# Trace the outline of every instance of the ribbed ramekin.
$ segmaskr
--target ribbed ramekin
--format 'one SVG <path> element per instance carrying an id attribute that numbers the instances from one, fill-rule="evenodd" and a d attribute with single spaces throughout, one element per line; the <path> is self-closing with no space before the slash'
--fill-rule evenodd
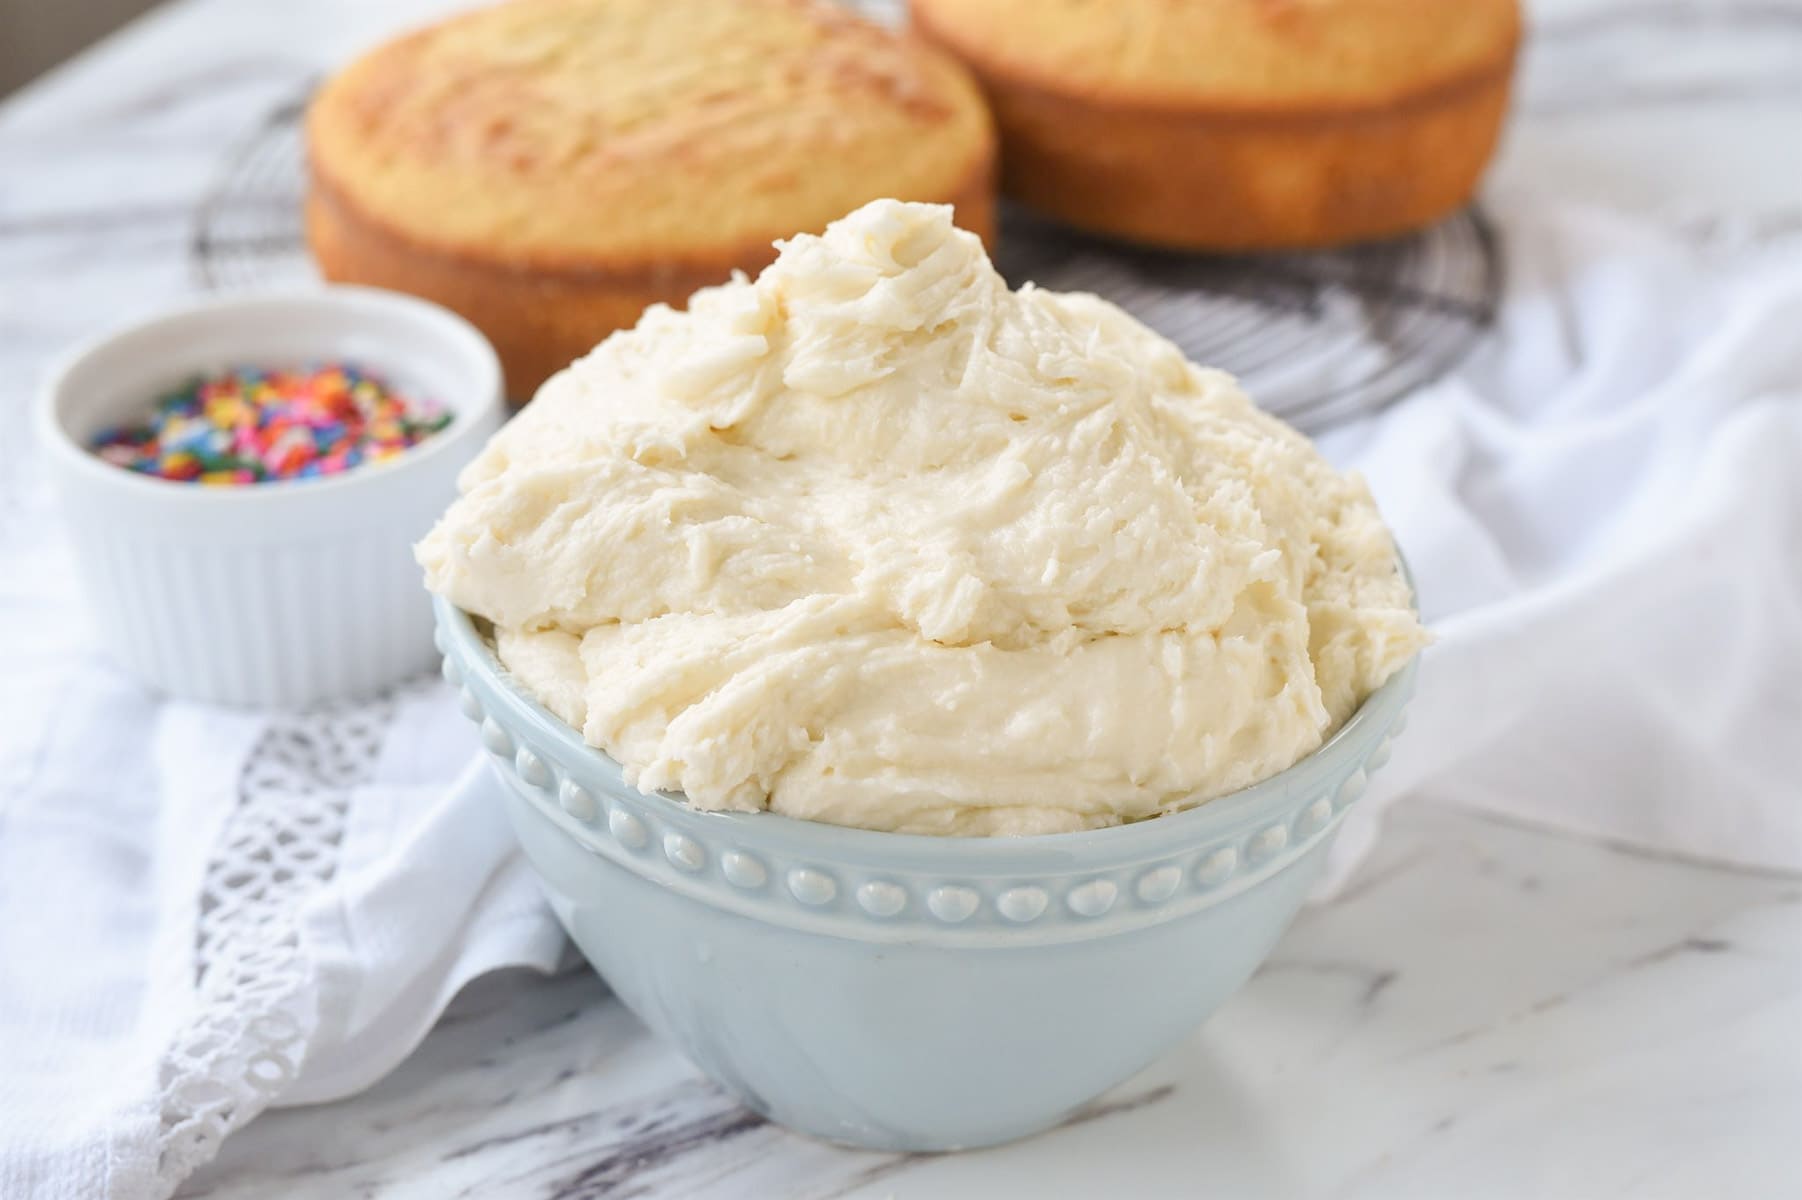
<path id="1" fill-rule="evenodd" d="M 334 287 L 207 301 L 111 333 L 71 353 L 41 391 L 34 421 L 98 634 L 117 662 L 147 683 L 176 697 L 234 705 L 290 707 L 367 694 L 431 666 L 431 613 L 410 548 L 455 495 L 455 477 L 504 419 L 502 380 L 495 352 L 480 333 L 457 315 L 417 299 L 366 288 Z M 348 361 L 376 372 L 410 395 L 436 400 L 454 412 L 448 427 L 397 458 L 324 479 L 213 488 L 139 475 L 104 462 L 87 448 L 101 429 L 147 413 L 156 398 L 196 377 L 236 366 L 293 367 L 331 361 Z"/>
<path id="2" fill-rule="evenodd" d="M 436 611 L 445 672 L 503 780 L 509 818 L 555 910 L 577 944 L 628 1006 L 748 1106 L 787 1126 L 838 1142 L 893 1151 L 934 1151 L 998 1143 L 1043 1130 L 1169 1050 L 1245 981 L 1270 951 L 1306 896 L 1345 812 L 1387 757 L 1414 683 L 1414 663 L 1387 681 L 1319 751 L 1266 782 L 1174 815 L 1100 831 L 1019 838 L 930 838 L 839 827 L 767 814 L 708 813 L 625 785 L 618 766 L 518 688 L 466 614 L 440 599 Z"/>

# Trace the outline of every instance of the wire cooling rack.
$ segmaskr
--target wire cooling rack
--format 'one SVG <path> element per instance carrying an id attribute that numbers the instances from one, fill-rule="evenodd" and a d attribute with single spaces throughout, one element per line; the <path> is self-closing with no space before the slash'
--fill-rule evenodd
<path id="1" fill-rule="evenodd" d="M 1493 322 L 1501 277 L 1495 234 L 1475 207 L 1411 237 L 1327 251 L 1237 256 L 1174 253 L 1127 246 L 1070 231 L 1015 207 L 1004 205 L 997 265 L 1015 287 L 1029 280 L 1049 289 L 1092 291 L 1115 302 L 1180 345 L 1192 360 L 1232 372 L 1265 409 L 1312 433 L 1382 407 L 1451 370 Z M 269 112 L 234 152 L 196 212 L 192 243 L 193 268 L 203 286 L 220 289 L 268 286 L 316 278 L 304 245 L 300 208 L 305 176 L 300 125 L 310 87 Z"/>
<path id="2" fill-rule="evenodd" d="M 1382 407 L 1451 370 L 1493 322 L 1501 276 L 1494 234 L 1479 210 L 1470 208 L 1414 236 L 1334 250 L 1234 256 L 1177 253 L 1134 247 L 1080 234 L 1014 209 L 1005 216 L 997 264 L 1015 287 L 1028 280 L 1054 290 L 1095 292 L 1119 305 L 1182 347 L 1191 360 L 1233 372 L 1263 408 L 1313 432 Z"/>

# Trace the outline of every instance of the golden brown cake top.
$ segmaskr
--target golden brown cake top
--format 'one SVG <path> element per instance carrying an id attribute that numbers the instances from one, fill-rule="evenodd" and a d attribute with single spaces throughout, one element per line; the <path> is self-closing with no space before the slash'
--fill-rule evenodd
<path id="1" fill-rule="evenodd" d="M 764 249 L 772 238 L 816 228 L 875 197 L 950 200 L 993 155 L 988 111 L 964 69 L 936 49 L 865 22 L 822 0 L 515 0 L 461 16 L 384 45 L 353 63 L 324 86 L 308 117 L 311 167 L 327 191 L 392 232 L 427 247 L 544 269 L 654 271 L 711 266 Z"/>
<path id="2" fill-rule="evenodd" d="M 1255 114 L 1328 109 L 1364 110 L 1386 106 L 1508 69 L 1519 34 L 1518 0 L 912 0 L 915 23 L 979 67 L 1022 84 L 1126 105 L 1193 106 Z"/>

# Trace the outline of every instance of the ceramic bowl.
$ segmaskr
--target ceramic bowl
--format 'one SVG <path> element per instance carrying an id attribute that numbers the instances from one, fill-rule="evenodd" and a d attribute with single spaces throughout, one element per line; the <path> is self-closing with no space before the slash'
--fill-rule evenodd
<path id="1" fill-rule="evenodd" d="M 1414 683 L 1414 663 L 1391 679 L 1316 753 L 1268 781 L 1175 815 L 1099 831 L 1014 838 L 933 838 L 847 828 L 772 815 L 708 813 L 625 785 L 618 767 L 516 686 L 468 615 L 438 599 L 436 610 L 444 673 L 497 765 L 512 825 L 555 910 L 575 942 L 628 1007 L 746 1105 L 785 1126 L 837 1142 L 887 1151 L 936 1151 L 1000 1143 L 1045 1129 L 1173 1047 L 1251 975 L 1301 906 L 1346 810 L 1387 757 Z"/>
<path id="2" fill-rule="evenodd" d="M 205 301 L 107 335 L 73 352 L 46 382 L 36 406 L 36 430 L 100 639 L 117 663 L 157 690 L 186 699 L 240 705 L 293 707 L 368 694 L 432 666 L 432 617 L 410 548 L 455 496 L 455 478 L 503 420 L 502 381 L 496 353 L 476 329 L 449 311 L 413 298 L 366 288 L 332 287 Z M 198 376 L 238 366 L 293 367 L 344 360 L 377 372 L 406 394 L 437 400 L 454 413 L 448 427 L 398 457 L 327 478 L 216 488 L 141 475 L 105 463 L 87 448 L 100 429 L 147 414 L 156 398 Z"/>

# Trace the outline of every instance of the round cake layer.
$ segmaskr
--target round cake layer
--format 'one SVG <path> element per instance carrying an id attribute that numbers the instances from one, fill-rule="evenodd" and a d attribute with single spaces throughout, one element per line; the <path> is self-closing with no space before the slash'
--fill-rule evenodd
<path id="1" fill-rule="evenodd" d="M 308 117 L 312 170 L 341 203 L 423 247 L 524 267 L 641 273 L 714 267 L 799 230 L 819 228 L 869 199 L 888 195 L 944 201 L 961 192 L 992 157 L 992 131 L 976 88 L 963 70 L 938 51 L 852 17 L 830 4 L 795 0 L 519 0 L 453 19 L 390 43 L 353 63 L 323 88 Z"/>
<path id="2" fill-rule="evenodd" d="M 1494 74 L 1508 65 L 1520 33 L 1517 0 L 1461 0 L 1457 3 L 1423 3 L 1419 0 L 1106 0 L 912 0 L 915 24 L 990 76 L 1107 103 L 1266 115 L 1385 108 Z"/>
<path id="3" fill-rule="evenodd" d="M 993 222 L 994 133 L 980 94 L 965 69 L 939 50 L 811 0 L 514 0 L 399 38 L 356 61 L 323 87 L 308 116 L 309 242 L 326 276 L 421 294 L 465 314 L 496 342 L 517 397 L 657 301 L 678 303 L 696 288 L 768 263 L 776 239 L 815 230 L 872 198 L 890 196 L 955 204 L 963 225 L 987 235 Z"/>
<path id="4" fill-rule="evenodd" d="M 1026 0 L 917 0 L 913 10 L 920 31 L 966 60 L 981 80 L 1003 135 L 1004 186 L 1010 195 L 1078 227 L 1153 244 L 1193 249 L 1244 250 L 1329 245 L 1402 233 L 1437 220 L 1467 202 L 1493 152 L 1507 104 L 1520 23 L 1515 0 L 1479 0 L 1467 5 L 1424 5 L 1396 0 L 1230 0 L 1185 5 L 1139 0 L 1107 5 L 1031 5 L 1037 36 L 1001 41 L 995 32 L 1025 17 Z"/>

